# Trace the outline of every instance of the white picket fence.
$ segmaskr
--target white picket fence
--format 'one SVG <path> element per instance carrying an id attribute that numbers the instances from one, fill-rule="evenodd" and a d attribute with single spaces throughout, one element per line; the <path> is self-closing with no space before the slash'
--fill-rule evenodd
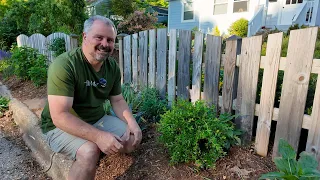
<path id="1" fill-rule="evenodd" d="M 73 36 L 68 35 L 64 33 L 57 32 L 57 33 L 50 34 L 50 35 L 46 37 L 43 35 L 38 33 L 34 34 L 29 37 L 23 34 L 19 35 L 17 38 L 17 43 L 18 47 L 27 46 L 27 47 L 31 47 L 36 49 L 42 54 L 47 56 L 49 62 L 52 62 L 54 58 L 53 53 L 52 51 L 48 50 L 48 46 L 52 43 L 54 39 L 59 38 L 63 38 L 65 41 L 65 47 L 67 51 L 68 51 L 78 46 L 78 44 L 77 39 Z"/>

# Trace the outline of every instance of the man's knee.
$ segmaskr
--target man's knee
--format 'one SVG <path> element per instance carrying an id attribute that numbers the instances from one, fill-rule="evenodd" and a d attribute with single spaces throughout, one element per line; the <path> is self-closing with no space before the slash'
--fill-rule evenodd
<path id="1" fill-rule="evenodd" d="M 76 154 L 76 160 L 88 162 L 87 163 L 93 162 L 91 163 L 96 163 L 98 161 L 100 154 L 100 150 L 98 146 L 95 143 L 91 142 L 88 141 L 79 148 Z"/>

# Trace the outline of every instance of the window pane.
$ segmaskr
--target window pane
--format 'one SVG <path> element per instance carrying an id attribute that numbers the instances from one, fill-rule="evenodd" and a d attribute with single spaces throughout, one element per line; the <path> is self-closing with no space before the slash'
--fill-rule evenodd
<path id="1" fill-rule="evenodd" d="M 240 2 L 234 2 L 234 7 L 233 11 L 234 13 L 237 12 L 246 12 L 248 9 L 248 2 L 247 1 L 244 1 Z"/>
<path id="2" fill-rule="evenodd" d="M 228 3 L 228 0 L 215 0 L 215 4 Z"/>
<path id="3" fill-rule="evenodd" d="M 290 4 L 290 1 L 292 0 L 286 0 L 286 4 Z"/>
<path id="4" fill-rule="evenodd" d="M 303 3 L 303 0 L 298 0 L 298 3 Z"/>
<path id="5" fill-rule="evenodd" d="M 192 20 L 193 18 L 193 14 L 194 16 L 193 11 L 186 11 L 188 12 L 184 12 L 184 20 Z"/>
<path id="6" fill-rule="evenodd" d="M 184 12 L 189 11 L 193 11 L 193 3 L 191 2 L 186 2 L 188 3 L 184 3 Z"/>
<path id="7" fill-rule="evenodd" d="M 214 15 L 222 14 L 226 14 L 227 12 L 228 4 L 218 4 L 214 6 Z"/>
<path id="8" fill-rule="evenodd" d="M 292 0 L 292 4 L 296 4 L 297 2 L 297 0 Z"/>
<path id="9" fill-rule="evenodd" d="M 277 2 L 277 0 L 269 0 L 269 2 Z"/>

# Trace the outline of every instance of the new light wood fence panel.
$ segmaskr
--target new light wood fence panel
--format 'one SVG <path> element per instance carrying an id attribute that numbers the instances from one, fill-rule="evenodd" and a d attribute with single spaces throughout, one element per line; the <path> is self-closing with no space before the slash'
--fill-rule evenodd
<path id="1" fill-rule="evenodd" d="M 28 46 L 28 39 L 29 37 L 23 34 L 22 34 L 18 36 L 17 39 L 17 46 L 20 47 L 24 46 Z"/>
<path id="2" fill-rule="evenodd" d="M 166 93 L 167 78 L 166 76 L 167 72 L 166 67 L 167 69 L 167 60 L 166 62 L 167 56 L 167 30 L 165 29 L 158 29 L 157 34 L 157 72 L 156 85 L 161 97 L 165 99 Z"/>
<path id="3" fill-rule="evenodd" d="M 267 155 L 269 141 L 273 109 L 274 107 L 274 102 L 277 82 L 278 72 L 279 67 L 281 50 L 282 40 L 283 33 L 278 33 L 276 34 L 270 34 L 268 37 L 267 47 L 266 54 L 266 65 L 264 69 L 262 84 L 261 96 L 260 105 L 260 113 L 258 119 L 256 139 L 255 147 L 256 153 L 263 156 Z"/>
<path id="4" fill-rule="evenodd" d="M 255 102 L 256 97 L 258 76 L 261 51 L 262 40 L 262 36 L 253 36 L 255 37 L 245 38 L 242 41 L 242 48 L 240 58 L 239 76 L 239 80 L 237 96 L 237 113 L 239 116 L 235 121 L 237 126 L 241 128 L 241 129 L 245 131 L 242 137 L 243 144 L 247 144 L 251 142 L 252 136 L 252 130 L 254 114 Z"/>
<path id="5" fill-rule="evenodd" d="M 176 65 L 177 47 L 177 32 L 175 29 L 171 29 L 170 31 L 169 46 L 169 50 L 168 69 L 168 103 L 170 106 L 175 99 L 176 93 Z"/>
<path id="6" fill-rule="evenodd" d="M 134 86 L 138 86 L 138 77 L 139 79 L 138 74 L 138 34 L 133 34 L 132 37 L 132 79 Z"/>
<path id="7" fill-rule="evenodd" d="M 54 39 L 59 38 L 61 38 L 65 40 L 65 45 L 66 51 L 67 51 L 71 50 L 72 46 L 71 48 L 71 41 L 70 36 L 64 33 L 61 33 L 57 32 L 59 33 L 54 33 L 49 35 L 46 39 L 46 44 L 49 45 L 53 43 Z M 53 61 L 55 57 L 54 56 L 54 52 L 50 51 L 47 52 L 49 62 L 52 62 Z"/>
<path id="8" fill-rule="evenodd" d="M 132 65 L 131 60 L 131 36 L 126 36 L 123 41 L 124 47 L 124 67 L 123 82 L 126 83 L 130 83 L 132 82 L 131 77 L 132 77 L 131 70 Z"/>
<path id="9" fill-rule="evenodd" d="M 149 30 L 149 72 L 148 83 L 153 87 L 155 87 L 156 81 L 156 31 L 154 28 L 153 30 Z"/>
<path id="10" fill-rule="evenodd" d="M 47 55 L 47 50 L 46 46 L 47 41 L 45 36 L 41 34 L 35 34 L 31 35 L 28 39 L 28 46 L 32 48 L 37 49 L 39 52 L 40 53 L 44 55 Z"/>
<path id="11" fill-rule="evenodd" d="M 178 64 L 178 69 L 177 96 L 183 99 L 189 99 L 190 97 L 189 89 L 190 79 L 190 68 L 191 48 L 191 31 L 181 30 L 179 32 L 179 45 Z"/>
<path id="12" fill-rule="evenodd" d="M 204 86 L 204 98 L 208 104 L 213 105 L 217 108 L 218 107 L 219 97 L 219 81 L 220 71 L 221 55 L 221 51 L 222 37 L 218 36 L 207 35 L 206 42 L 206 50 L 205 65 Z"/>
<path id="13" fill-rule="evenodd" d="M 314 154 L 318 161 L 320 166 L 320 76 L 318 75 L 316 90 L 313 103 L 311 119 L 312 119 L 312 124 L 310 128 L 308 133 L 308 137 L 306 149 L 307 152 Z"/>
<path id="14" fill-rule="evenodd" d="M 277 124 L 276 133 L 274 144 L 273 155 L 278 157 L 278 147 L 279 139 L 282 138 L 287 141 L 297 151 L 302 125 L 302 123 L 306 101 L 309 80 L 310 76 L 317 33 L 318 27 L 305 29 L 300 30 L 290 31 L 290 36 L 287 54 L 287 65 L 285 71 L 283 82 L 283 87 L 281 95 L 281 99 L 279 111 L 279 119 Z"/>
<path id="15" fill-rule="evenodd" d="M 139 84 L 142 88 L 143 87 L 148 85 L 148 51 L 147 53 L 148 47 L 148 31 L 142 31 L 144 32 L 139 32 L 139 69 L 139 74 L 140 80 Z"/>
<path id="16" fill-rule="evenodd" d="M 201 71 L 203 50 L 203 33 L 199 32 L 196 32 L 195 34 L 194 47 L 194 51 L 192 60 L 193 60 L 192 82 L 191 101 L 194 102 L 200 99 L 201 89 L 201 75 L 202 75 Z"/>
<path id="17" fill-rule="evenodd" d="M 224 65 L 224 76 L 223 80 L 222 99 L 222 107 L 221 109 L 222 113 L 232 113 L 233 94 L 234 82 L 234 76 L 236 67 L 237 51 L 237 46 L 238 41 L 236 40 L 231 40 L 226 42 L 226 51 Z"/>

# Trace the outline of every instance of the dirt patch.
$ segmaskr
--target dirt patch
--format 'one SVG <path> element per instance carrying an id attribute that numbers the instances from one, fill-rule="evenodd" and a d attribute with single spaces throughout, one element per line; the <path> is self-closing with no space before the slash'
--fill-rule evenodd
<path id="1" fill-rule="evenodd" d="M 276 170 L 270 156 L 265 158 L 259 156 L 254 153 L 253 146 L 247 148 L 241 147 L 235 147 L 231 148 L 227 156 L 217 161 L 215 169 L 211 169 L 199 171 L 191 164 L 185 164 L 174 166 L 169 166 L 169 158 L 165 148 L 157 141 L 158 134 L 155 127 L 151 125 L 148 129 L 143 132 L 143 139 L 140 148 L 130 155 L 115 155 L 111 157 L 103 157 L 99 162 L 96 178 L 98 180 L 107 180 L 112 179 L 123 180 L 154 179 L 170 179 L 196 180 L 209 179 L 215 179 L 219 180 L 228 179 L 258 179 L 261 175 L 261 174 Z M 21 101 L 32 100 L 37 98 L 42 99 L 46 97 L 46 87 L 44 86 L 38 88 L 34 87 L 32 83 L 27 81 L 21 81 L 14 78 L 10 78 L 4 82 L 11 91 L 13 96 Z"/>

